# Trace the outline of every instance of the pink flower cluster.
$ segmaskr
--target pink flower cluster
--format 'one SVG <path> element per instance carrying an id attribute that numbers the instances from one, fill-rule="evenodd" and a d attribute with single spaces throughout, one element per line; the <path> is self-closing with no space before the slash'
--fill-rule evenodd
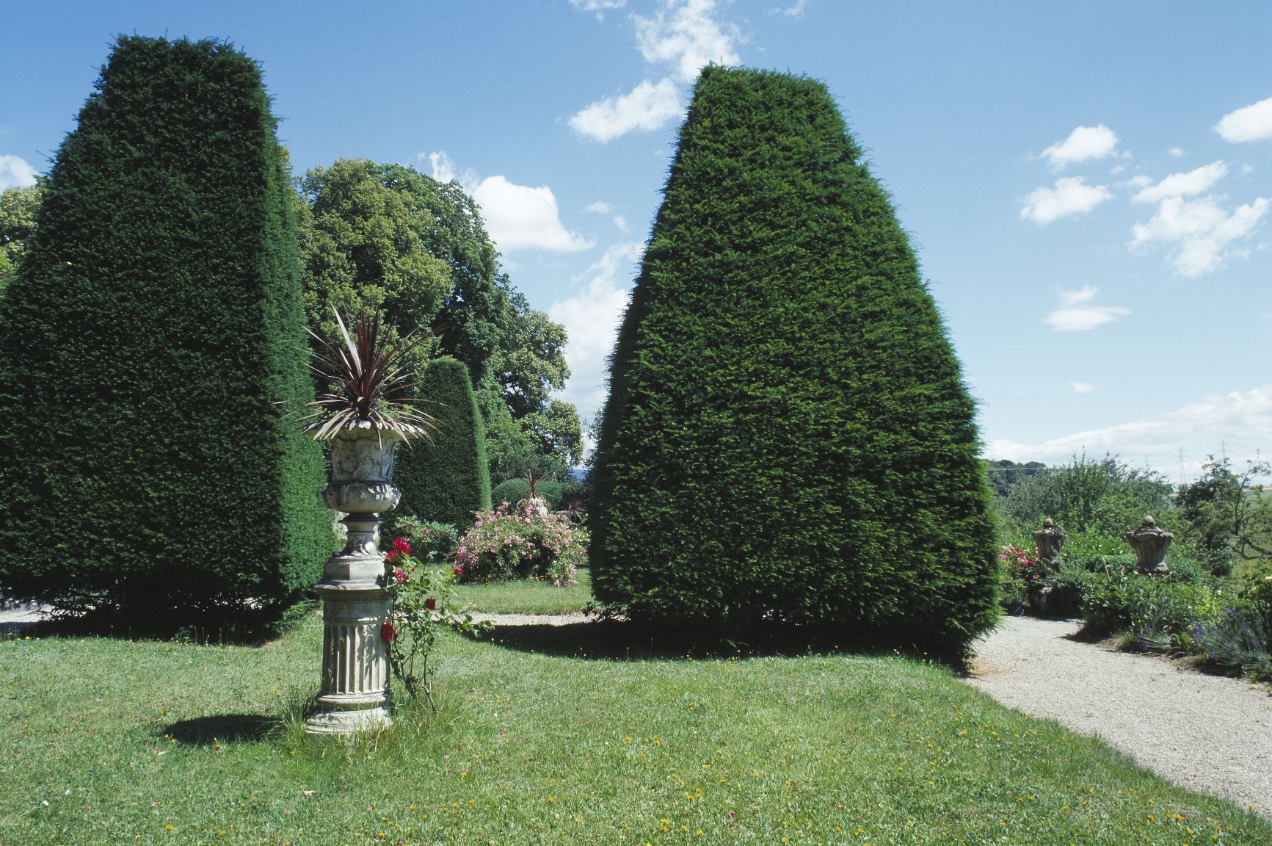
<path id="1" fill-rule="evenodd" d="M 530 502 L 524 500 L 513 510 L 506 501 L 495 510 L 478 514 L 473 528 L 460 538 L 456 555 L 455 574 L 463 581 L 489 582 L 523 578 L 550 579 L 558 586 L 575 584 L 576 559 L 582 555 L 582 545 L 575 535 L 583 530 L 571 526 L 568 516 L 563 514 L 539 514 Z"/>

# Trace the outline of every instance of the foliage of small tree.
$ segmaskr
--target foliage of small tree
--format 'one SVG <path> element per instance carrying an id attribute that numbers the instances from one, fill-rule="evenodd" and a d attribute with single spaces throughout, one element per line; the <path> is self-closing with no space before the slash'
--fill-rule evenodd
<path id="1" fill-rule="evenodd" d="M 1272 498 L 1265 497 L 1263 485 L 1257 481 L 1272 472 L 1272 465 L 1263 461 L 1250 461 L 1242 473 L 1235 472 L 1226 457 L 1218 461 L 1211 455 L 1203 468 L 1203 475 L 1195 483 L 1182 485 L 1177 493 L 1177 502 L 1183 523 L 1182 542 L 1218 576 L 1231 572 L 1234 561 L 1272 558 Z"/>
<path id="2" fill-rule="evenodd" d="M 772 619 L 846 624 L 957 652 L 995 619 L 998 569 L 971 400 L 961 381 L 960 368 L 904 233 L 823 84 L 782 74 L 708 67 L 697 84 L 639 277 L 618 338 L 594 471 L 592 573 L 597 598 L 643 618 L 709 621 L 729 628 Z"/>
<path id="3" fill-rule="evenodd" d="M 1152 515 L 1163 528 L 1171 528 L 1176 515 L 1170 484 L 1154 471 L 1135 468 L 1110 456 L 1095 461 L 1083 455 L 1062 466 L 1048 469 L 1018 481 L 999 502 L 1000 513 L 1015 522 L 1017 531 L 1027 531 L 1038 528 L 1045 517 L 1052 517 L 1065 531 L 1121 538 L 1123 532 L 1135 528 L 1145 515 Z"/>
<path id="4" fill-rule="evenodd" d="M 322 450 L 290 418 L 314 397 L 306 365 L 292 190 L 259 67 L 227 43 L 120 37 L 77 123 L 58 151 L 17 276 L 0 306 L 0 454 L 0 482 L 6 497 L 0 516 L 0 581 L 9 592 L 71 611 L 117 612 L 140 627 L 195 623 L 276 610 L 316 581 L 332 544 L 329 516 L 316 496 L 326 482 Z"/>
<path id="5" fill-rule="evenodd" d="M 466 367 L 454 358 L 444 358 L 428 362 L 419 372 L 417 393 L 428 402 L 427 411 L 438 420 L 437 430 L 431 434 L 431 443 L 416 443 L 409 449 L 399 449 L 396 459 L 394 479 L 402 498 L 393 516 L 412 516 L 422 521 L 468 527 L 477 513 L 491 509 L 490 479 L 485 452 L 484 429 Z"/>
<path id="6" fill-rule="evenodd" d="M 25 188 L 11 188 L 0 192 L 0 298 L 13 278 L 25 248 L 25 242 L 34 232 L 36 212 L 40 205 L 43 187 L 38 184 Z"/>
<path id="7" fill-rule="evenodd" d="M 532 308 L 499 269 L 495 249 L 484 229 L 478 207 L 456 182 L 440 183 L 406 165 L 385 165 L 363 159 L 341 159 L 328 168 L 312 168 L 300 182 L 300 227 L 307 313 L 313 329 L 330 322 L 331 306 L 354 311 L 361 307 L 386 309 L 403 332 L 432 327 L 439 329 L 436 343 L 417 352 L 417 367 L 428 359 L 449 355 L 467 366 L 486 431 L 486 450 L 492 474 L 499 480 L 520 474 L 528 466 L 560 472 L 577 461 L 581 435 L 574 407 L 550 397 L 562 388 L 569 373 L 562 351 L 566 340 L 564 328 Z"/>

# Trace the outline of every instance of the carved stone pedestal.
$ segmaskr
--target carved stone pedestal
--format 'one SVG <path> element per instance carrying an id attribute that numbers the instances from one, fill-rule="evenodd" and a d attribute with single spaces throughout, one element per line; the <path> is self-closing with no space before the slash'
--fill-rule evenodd
<path id="1" fill-rule="evenodd" d="M 323 494 L 328 507 L 348 513 L 342 521 L 349 531 L 346 548 L 326 562 L 323 581 L 315 587 L 323 601 L 324 638 L 322 684 L 316 710 L 306 721 L 306 733 L 347 735 L 392 722 L 388 711 L 391 701 L 387 649 L 380 632 L 391 611 L 391 597 L 384 588 L 384 558 L 378 549 L 380 512 L 395 508 L 400 496 L 392 484 L 393 449 L 399 439 L 395 433 L 373 431 L 367 423 L 343 430 L 331 442 L 332 464 L 331 482 Z"/>

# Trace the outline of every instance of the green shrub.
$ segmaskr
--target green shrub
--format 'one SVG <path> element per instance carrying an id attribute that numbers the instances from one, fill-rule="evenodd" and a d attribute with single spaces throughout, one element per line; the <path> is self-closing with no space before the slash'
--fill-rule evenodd
<path id="1" fill-rule="evenodd" d="M 421 561 L 431 565 L 442 564 L 448 565 L 452 562 L 458 547 L 460 532 L 454 525 L 436 522 L 426 522 L 410 516 L 399 519 L 389 534 L 393 536 L 407 539 L 411 546 L 413 555 Z"/>
<path id="2" fill-rule="evenodd" d="M 998 567 L 972 405 L 938 313 L 886 194 L 872 176 L 823 84 L 778 73 L 708 67 L 697 84 L 634 293 L 620 330 L 594 468 L 592 571 L 597 598 L 636 617 L 701 621 L 733 629 L 767 619 L 845 624 L 956 652 L 995 621 Z"/>
<path id="3" fill-rule="evenodd" d="M 492 493 L 491 499 L 496 506 L 506 501 L 510 506 L 515 506 L 522 500 L 530 497 L 530 485 L 524 478 L 509 479 L 497 486 Z M 561 483 L 548 480 L 536 481 L 535 489 L 537 494 L 541 496 L 547 501 L 549 508 L 555 510 L 560 507 L 565 486 Z"/>
<path id="4" fill-rule="evenodd" d="M 90 98 L 56 156 L 33 235 L 0 310 L 0 411 L 8 422 L 0 430 L 0 483 L 7 499 L 0 517 L 0 580 L 10 592 L 65 609 L 120 613 L 139 627 L 191 624 L 193 612 L 232 616 L 253 609 L 274 610 L 315 582 L 331 549 L 330 517 L 317 498 L 326 481 L 322 451 L 289 416 L 311 400 L 290 181 L 257 64 L 227 44 L 120 37 Z"/>
<path id="5" fill-rule="evenodd" d="M 1105 573 L 1091 573 L 1084 579 L 1082 606 L 1085 628 L 1089 633 L 1100 635 L 1129 631 L 1145 646 L 1164 647 L 1168 645 L 1187 648 L 1190 644 L 1189 627 L 1195 623 L 1212 621 L 1220 611 L 1211 588 L 1202 583 L 1176 580 L 1173 576 L 1147 576 L 1120 569 Z"/>
<path id="6" fill-rule="evenodd" d="M 418 394 L 433 403 L 419 405 L 420 409 L 437 418 L 440 426 L 431 435 L 432 444 L 422 440 L 397 449 L 393 481 L 402 493 L 396 513 L 426 521 L 468 527 L 476 514 L 491 508 L 490 482 L 485 449 L 485 434 L 467 369 L 461 362 L 450 357 L 429 362 L 419 374 Z"/>

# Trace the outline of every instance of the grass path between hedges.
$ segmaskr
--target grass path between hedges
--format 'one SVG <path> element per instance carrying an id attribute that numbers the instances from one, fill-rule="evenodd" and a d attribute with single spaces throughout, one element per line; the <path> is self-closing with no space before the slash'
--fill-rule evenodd
<path id="1" fill-rule="evenodd" d="M 302 737 L 295 718 L 319 671 L 320 622 L 316 615 L 279 642 L 258 649 L 99 639 L 9 639 L 0 642 L 0 843 L 343 844 L 735 843 L 812 844 L 1152 844 L 1272 844 L 1272 824 L 1229 804 L 1172 787 L 1093 740 L 999 706 L 940 667 L 897 658 L 843 655 L 666 657 L 650 653 L 623 623 L 505 628 L 485 643 L 446 635 L 437 653 L 440 715 L 400 714 L 395 729 L 354 746 Z"/>
<path id="2" fill-rule="evenodd" d="M 473 584 L 456 586 L 457 598 L 461 604 L 471 605 L 474 610 L 490 613 L 553 614 L 566 614 L 582 611 L 593 601 L 591 590 L 590 571 L 586 568 L 579 568 L 576 578 L 578 585 L 558 588 L 545 581 L 513 581 L 485 585 Z"/>

